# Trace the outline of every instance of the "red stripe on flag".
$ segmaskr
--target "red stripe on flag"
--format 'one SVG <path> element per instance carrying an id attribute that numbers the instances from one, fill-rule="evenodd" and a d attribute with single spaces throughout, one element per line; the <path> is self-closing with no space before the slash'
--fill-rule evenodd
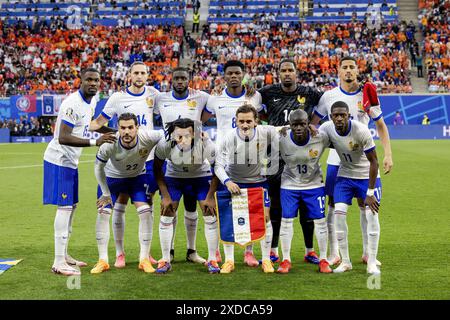
<path id="1" fill-rule="evenodd" d="M 247 188 L 248 200 L 248 206 L 250 222 L 251 240 L 254 241 L 263 238 L 265 235 L 265 227 L 264 204 L 264 196 L 263 192 L 264 192 L 263 188 L 259 187 L 259 188 Z"/>

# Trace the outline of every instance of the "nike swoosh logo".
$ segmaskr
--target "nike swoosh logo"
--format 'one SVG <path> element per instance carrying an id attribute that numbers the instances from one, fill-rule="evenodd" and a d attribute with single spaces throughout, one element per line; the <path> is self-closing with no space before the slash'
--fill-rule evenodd
<path id="1" fill-rule="evenodd" d="M 218 109 L 222 109 L 226 107 L 224 106 L 220 107 L 218 107 Z"/>
<path id="2" fill-rule="evenodd" d="M 132 105 L 128 105 L 124 106 L 124 108 L 127 108 L 131 106 Z"/>
<path id="3" fill-rule="evenodd" d="M 294 154 L 285 154 L 286 157 L 292 156 Z"/>
<path id="4" fill-rule="evenodd" d="M 163 107 L 166 108 L 170 106 L 171 105 L 168 105 L 164 104 Z"/>
<path id="5" fill-rule="evenodd" d="M 281 100 L 282 99 L 275 99 L 272 101 L 277 102 Z"/>

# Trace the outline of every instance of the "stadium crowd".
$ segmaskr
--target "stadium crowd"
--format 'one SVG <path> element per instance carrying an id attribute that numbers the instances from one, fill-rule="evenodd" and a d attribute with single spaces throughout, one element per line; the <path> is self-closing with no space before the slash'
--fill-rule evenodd
<path id="1" fill-rule="evenodd" d="M 450 1 L 446 0 L 419 0 L 419 7 L 420 12 L 419 17 L 419 25 L 424 37 L 423 50 L 425 65 L 427 67 L 428 87 L 429 91 L 434 93 L 439 92 L 439 93 L 450 92 L 450 12 Z"/>
<path id="2" fill-rule="evenodd" d="M 328 89 L 337 86 L 337 63 L 341 57 L 349 54 L 357 57 L 359 69 L 371 77 L 381 93 L 411 93 L 412 89 L 408 73 L 410 61 L 406 49 L 414 43 L 414 36 L 406 37 L 410 27 L 406 23 L 382 25 L 380 29 L 368 29 L 364 23 L 330 24 L 305 24 L 293 29 L 288 23 L 274 24 L 269 22 L 251 23 L 223 24 L 212 23 L 204 27 L 202 36 L 196 41 L 193 85 L 196 89 L 209 90 L 219 82 L 224 62 L 229 59 L 240 59 L 247 65 L 248 74 L 244 80 L 256 86 L 257 88 L 279 82 L 275 67 L 282 57 L 290 57 L 295 59 L 299 72 L 300 81 L 303 85 L 316 86 L 322 89 Z"/>
<path id="3" fill-rule="evenodd" d="M 55 128 L 56 117 L 31 117 L 21 116 L 20 119 L 11 119 L 0 118 L 0 129 L 6 128 L 9 129 L 11 136 L 52 136 Z"/>
<path id="4" fill-rule="evenodd" d="M 8 25 L 0 20 L 0 96 L 19 94 L 65 93 L 71 89 L 79 86 L 78 74 L 83 67 L 93 66 L 102 71 L 103 82 L 101 92 L 108 96 L 125 85 L 125 74 L 127 66 L 136 60 L 143 60 L 150 67 L 150 74 L 149 83 L 164 91 L 168 90 L 170 81 L 170 70 L 178 65 L 178 60 L 181 53 L 184 33 L 183 27 L 169 26 L 152 26 L 125 28 L 118 27 L 112 28 L 101 26 L 91 27 L 87 24 L 83 29 L 75 30 L 68 30 L 61 18 L 52 18 L 50 22 L 36 20 L 31 28 L 24 24 Z"/>

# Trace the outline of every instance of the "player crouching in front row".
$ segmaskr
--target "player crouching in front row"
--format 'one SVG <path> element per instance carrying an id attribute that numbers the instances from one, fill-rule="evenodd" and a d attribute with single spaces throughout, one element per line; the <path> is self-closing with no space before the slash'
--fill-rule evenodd
<path id="1" fill-rule="evenodd" d="M 124 113 L 118 119 L 119 135 L 117 141 L 113 144 L 103 144 L 99 149 L 96 156 L 95 173 L 99 186 L 97 206 L 98 212 L 96 227 L 96 236 L 99 253 L 99 261 L 91 271 L 94 275 L 109 270 L 108 255 L 108 245 L 110 234 L 109 221 L 113 207 L 120 194 L 128 194 L 133 202 L 139 215 L 139 238 L 140 246 L 139 269 L 147 273 L 152 273 L 156 271 L 151 264 L 149 258 L 152 236 L 153 217 L 151 208 L 147 202 L 145 182 L 145 163 L 150 152 L 163 137 L 161 132 L 143 127 L 139 128 L 136 115 L 129 113 Z"/>
<path id="2" fill-rule="evenodd" d="M 215 146 L 206 133 L 201 131 L 201 125 L 188 118 L 181 118 L 166 124 L 166 140 L 161 140 L 156 147 L 154 163 L 154 173 L 161 195 L 161 214 L 159 231 L 162 254 L 162 258 L 158 263 L 156 273 L 163 274 L 171 270 L 170 257 L 170 252 L 174 229 L 173 225 L 176 212 L 182 195 L 197 200 L 203 213 L 205 225 L 205 234 L 209 254 L 207 263 L 208 273 L 219 273 L 220 269 L 216 260 L 216 250 L 218 246 L 218 234 L 217 219 L 213 211 L 207 208 L 206 201 L 207 195 L 211 197 L 210 182 L 212 174 L 211 167 L 214 163 L 215 153 Z M 167 160 L 166 174 L 163 173 L 163 163 Z"/>
<path id="3" fill-rule="evenodd" d="M 270 221 L 269 212 L 270 202 L 267 191 L 268 186 L 264 171 L 262 161 L 266 156 L 268 148 L 269 136 L 276 137 L 278 134 L 275 127 L 269 126 L 256 126 L 257 116 L 257 110 L 251 105 L 245 104 L 236 110 L 236 119 L 237 129 L 229 132 L 225 135 L 218 147 L 216 156 L 215 171 L 216 176 L 213 180 L 214 182 L 218 178 L 223 185 L 221 186 L 223 190 L 227 189 L 232 194 L 237 195 L 241 193 L 240 188 L 253 188 L 262 187 L 264 190 L 264 210 L 266 225 L 266 236 L 261 240 L 262 264 L 262 268 L 265 273 L 273 273 L 274 269 L 270 257 L 270 253 L 272 237 L 272 226 Z M 225 258 L 225 262 L 222 266 L 221 273 L 231 273 L 234 269 L 234 244 L 224 244 Z M 275 154 L 278 161 L 278 153 L 273 150 L 271 154 Z"/>

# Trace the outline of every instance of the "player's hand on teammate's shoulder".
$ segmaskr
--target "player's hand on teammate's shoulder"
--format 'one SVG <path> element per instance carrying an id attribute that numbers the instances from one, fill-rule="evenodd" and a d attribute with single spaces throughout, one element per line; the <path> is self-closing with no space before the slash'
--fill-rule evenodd
<path id="1" fill-rule="evenodd" d="M 106 133 L 101 136 L 96 140 L 96 144 L 97 146 L 101 146 L 104 143 L 113 143 L 117 140 L 116 133 L 114 132 L 110 132 Z"/>
<path id="2" fill-rule="evenodd" d="M 98 200 L 97 198 L 97 208 L 100 209 L 106 207 L 108 205 L 112 205 L 112 200 L 110 196 L 106 196 L 102 195 Z"/>
<path id="3" fill-rule="evenodd" d="M 229 192 L 234 195 L 238 195 L 242 193 L 241 192 L 239 186 L 235 183 L 231 181 L 227 181 L 229 182 L 226 182 L 226 186 Z"/>
<path id="4" fill-rule="evenodd" d="M 207 141 L 209 138 L 209 136 L 207 132 L 206 131 L 202 131 L 201 136 L 203 142 Z"/>
<path id="5" fill-rule="evenodd" d="M 213 96 L 217 96 L 221 95 L 223 91 L 225 88 L 225 83 L 221 82 L 219 83 L 217 83 L 211 91 L 211 95 Z"/>
<path id="6" fill-rule="evenodd" d="M 375 197 L 376 196 L 366 196 L 365 203 L 371 210 L 373 214 L 377 214 L 378 213 L 380 204 L 379 203 Z"/>
<path id="7" fill-rule="evenodd" d="M 244 86 L 246 93 L 245 97 L 249 98 L 254 96 L 256 92 L 256 90 L 254 86 L 247 83 Z"/>
<path id="8" fill-rule="evenodd" d="M 319 131 L 316 127 L 315 125 L 311 124 L 309 124 L 309 127 L 311 135 L 312 136 L 314 137 L 318 135 Z"/>
<path id="9" fill-rule="evenodd" d="M 281 127 L 279 131 L 280 135 L 282 135 L 284 137 L 288 136 L 287 135 L 287 133 L 290 128 L 289 126 L 284 126 L 282 127 Z"/>

